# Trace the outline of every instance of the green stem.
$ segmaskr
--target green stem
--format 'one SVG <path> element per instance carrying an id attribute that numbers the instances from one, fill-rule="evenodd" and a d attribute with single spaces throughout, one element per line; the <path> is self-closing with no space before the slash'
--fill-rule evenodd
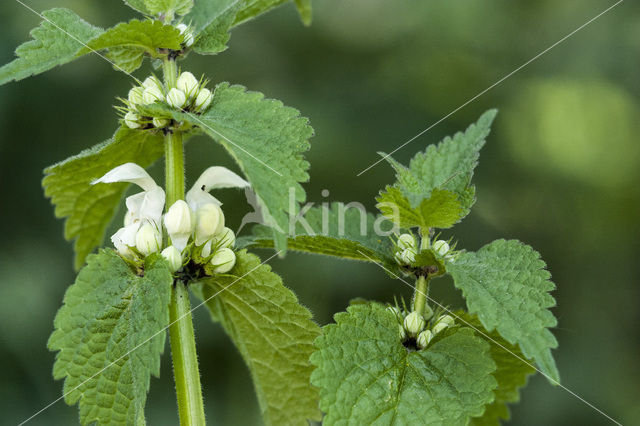
<path id="1" fill-rule="evenodd" d="M 428 288 L 429 280 L 424 276 L 420 276 L 417 280 L 414 293 L 413 306 L 413 311 L 417 312 L 422 315 L 424 314 L 424 307 L 425 309 L 428 293 Z"/>
<path id="2" fill-rule="evenodd" d="M 177 279 L 172 294 L 170 309 L 170 339 L 180 423 L 181 426 L 205 426 L 205 420 L 202 393 L 195 344 L 195 340 L 189 298 L 189 293 L 185 284 Z"/>
<path id="3" fill-rule="evenodd" d="M 169 331 L 180 423 L 181 426 L 200 426 L 205 425 L 205 419 L 202 394 L 188 289 L 186 284 L 180 280 L 175 280 L 170 303 L 170 324 Z M 181 131 L 175 131 L 166 133 L 165 140 L 165 148 L 166 200 L 167 208 L 180 199 L 184 199 L 184 153 Z M 172 78 L 175 86 L 175 78 L 177 71 L 177 66 L 174 60 L 166 60 L 164 64 L 165 82 L 170 88 Z"/>

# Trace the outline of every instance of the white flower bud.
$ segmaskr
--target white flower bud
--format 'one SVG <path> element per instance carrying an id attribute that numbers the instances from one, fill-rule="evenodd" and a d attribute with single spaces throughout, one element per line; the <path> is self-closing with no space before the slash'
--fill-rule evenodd
<path id="1" fill-rule="evenodd" d="M 413 311 L 404 319 L 404 327 L 410 336 L 415 336 L 423 330 L 425 325 L 425 321 L 423 317 L 417 312 Z"/>
<path id="2" fill-rule="evenodd" d="M 214 273 L 226 273 L 230 271 L 234 266 L 236 262 L 236 255 L 230 248 L 224 248 L 217 251 L 211 259 L 210 262 L 214 267 Z"/>
<path id="3" fill-rule="evenodd" d="M 416 244 L 415 237 L 411 234 L 406 233 L 401 235 L 398 238 L 397 244 L 398 248 L 402 250 L 411 249 L 415 250 L 416 246 Z"/>
<path id="4" fill-rule="evenodd" d="M 143 96 L 144 88 L 139 86 L 136 86 L 131 89 L 128 93 L 128 100 L 131 106 L 133 106 L 143 104 Z"/>
<path id="5" fill-rule="evenodd" d="M 146 87 L 143 93 L 143 102 L 145 105 L 152 104 L 158 101 L 164 101 L 164 95 L 161 89 L 155 86 Z"/>
<path id="6" fill-rule="evenodd" d="M 445 256 L 448 252 L 450 249 L 449 245 L 446 241 L 442 240 L 438 240 L 433 243 L 433 248 L 436 253 L 441 256 Z"/>
<path id="7" fill-rule="evenodd" d="M 206 88 L 202 88 L 199 92 L 197 96 L 195 101 L 195 105 L 196 109 L 201 110 L 206 110 L 212 102 L 213 96 L 212 92 Z"/>
<path id="8" fill-rule="evenodd" d="M 402 265 L 409 265 L 414 263 L 416 254 L 415 250 L 411 249 L 407 249 L 397 253 L 395 257 L 397 262 Z"/>
<path id="9" fill-rule="evenodd" d="M 153 118 L 152 123 L 153 121 L 153 125 L 157 128 L 163 128 L 167 126 L 170 122 L 170 120 L 169 119 L 161 118 Z"/>
<path id="10" fill-rule="evenodd" d="M 425 304 L 423 316 L 426 319 L 424 320 L 429 320 L 433 315 L 433 310 L 430 306 L 426 305 Z"/>
<path id="11" fill-rule="evenodd" d="M 187 203 L 183 200 L 178 200 L 172 205 L 171 205 L 164 217 L 164 223 L 167 230 L 168 234 L 183 234 L 185 233 L 190 234 L 192 230 L 191 211 Z"/>
<path id="12" fill-rule="evenodd" d="M 151 88 L 153 87 L 158 89 L 161 91 L 163 90 L 163 86 L 159 79 L 154 76 L 150 76 L 146 78 L 142 84 L 143 89 Z"/>
<path id="13" fill-rule="evenodd" d="M 186 103 L 186 96 L 183 91 L 176 88 L 172 88 L 169 92 L 166 97 L 166 102 L 174 108 L 181 109 Z"/>
<path id="14" fill-rule="evenodd" d="M 201 206 L 196 212 L 195 241 L 197 246 L 201 245 L 212 238 L 217 233 L 221 232 L 224 227 L 224 215 L 220 207 L 217 204 L 209 203 Z"/>
<path id="15" fill-rule="evenodd" d="M 161 252 L 162 257 L 166 259 L 171 267 L 171 272 L 175 272 L 182 267 L 182 260 L 183 262 L 182 256 L 180 252 L 175 246 L 170 246 L 166 248 Z"/>
<path id="16" fill-rule="evenodd" d="M 433 337 L 433 333 L 429 330 L 426 330 L 421 332 L 418 336 L 416 340 L 416 342 L 419 348 L 422 349 L 426 348 Z"/>
<path id="17" fill-rule="evenodd" d="M 406 332 L 404 328 L 401 324 L 398 324 L 399 329 L 400 339 L 403 340 L 406 338 Z"/>
<path id="18" fill-rule="evenodd" d="M 136 247 L 139 252 L 145 256 L 158 251 L 162 243 L 162 236 L 153 224 L 146 222 L 141 226 L 136 235 L 135 242 L 136 240 Z"/>
<path id="19" fill-rule="evenodd" d="M 234 246 L 236 239 L 235 234 L 229 227 L 224 227 L 220 233 L 215 236 L 215 243 L 217 247 L 222 248 L 230 248 Z"/>
<path id="20" fill-rule="evenodd" d="M 194 42 L 195 40 L 193 32 L 188 26 L 182 23 L 177 25 L 176 26 L 176 27 L 184 37 L 184 41 L 183 42 L 186 47 L 190 47 Z"/>
<path id="21" fill-rule="evenodd" d="M 448 325 L 449 326 L 453 326 L 454 324 L 454 319 L 452 316 L 448 315 L 442 315 L 437 319 L 437 323 L 443 323 Z"/>
<path id="22" fill-rule="evenodd" d="M 433 328 L 432 330 L 434 335 L 449 327 L 449 325 L 445 323 L 441 322 L 438 322 Z"/>
<path id="23" fill-rule="evenodd" d="M 134 129 L 141 127 L 140 123 L 138 122 L 139 118 L 139 116 L 130 110 L 129 112 L 127 112 L 124 118 L 125 123 L 129 128 Z"/>
<path id="24" fill-rule="evenodd" d="M 177 80 L 176 87 L 187 95 L 188 98 L 194 97 L 196 95 L 199 85 L 199 83 L 192 73 L 188 72 L 183 72 Z"/>
<path id="25" fill-rule="evenodd" d="M 400 312 L 397 307 L 393 306 L 389 306 L 385 309 L 388 311 L 392 312 L 396 317 L 400 316 Z"/>
<path id="26" fill-rule="evenodd" d="M 202 247 L 201 253 L 201 257 L 206 258 L 210 256 L 211 252 L 212 245 L 213 241 L 212 240 L 208 240 Z"/>

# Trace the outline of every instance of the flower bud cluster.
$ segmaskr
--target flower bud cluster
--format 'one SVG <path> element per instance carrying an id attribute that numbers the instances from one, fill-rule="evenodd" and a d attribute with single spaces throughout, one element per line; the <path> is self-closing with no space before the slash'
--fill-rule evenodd
<path id="1" fill-rule="evenodd" d="M 400 235 L 396 243 L 396 247 L 395 258 L 399 265 L 410 265 L 414 263 L 417 253 L 417 242 L 414 235 L 407 233 Z"/>
<path id="2" fill-rule="evenodd" d="M 414 338 L 417 346 L 420 350 L 426 348 L 432 339 L 439 333 L 455 324 L 453 317 L 449 315 L 440 315 L 435 321 L 431 320 L 432 327 L 429 328 L 427 322 L 434 313 L 427 305 L 425 314 L 421 314 L 415 311 L 408 313 L 401 311 L 396 307 L 388 307 L 387 310 L 394 313 L 399 322 L 399 331 L 400 339 L 404 340 L 408 338 Z"/>
<path id="3" fill-rule="evenodd" d="M 144 80 L 143 85 L 133 87 L 129 92 L 127 99 L 122 102 L 126 105 L 119 108 L 124 114 L 124 123 L 131 129 L 161 129 L 170 125 L 173 121 L 168 117 L 153 117 L 143 110 L 145 106 L 159 102 L 164 103 L 175 109 L 195 113 L 202 113 L 209 107 L 213 98 L 213 93 L 205 87 L 207 82 L 197 80 L 191 72 L 182 72 L 176 82 L 176 87 L 167 88 L 157 77 L 151 76 Z"/>

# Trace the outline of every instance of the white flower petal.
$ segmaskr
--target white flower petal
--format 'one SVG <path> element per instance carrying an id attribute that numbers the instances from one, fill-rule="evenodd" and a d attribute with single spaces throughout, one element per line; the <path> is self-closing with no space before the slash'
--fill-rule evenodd
<path id="1" fill-rule="evenodd" d="M 165 202 L 165 194 L 163 189 L 159 187 L 154 188 L 154 189 L 144 192 L 144 197 L 139 212 L 140 219 L 146 219 L 152 221 L 156 228 L 161 229 L 161 220 Z"/>
<path id="2" fill-rule="evenodd" d="M 148 191 L 158 187 L 153 179 L 142 167 L 134 163 L 125 163 L 113 169 L 100 178 L 92 182 L 92 184 L 103 183 L 128 182 L 140 186 L 143 190 Z"/>
<path id="3" fill-rule="evenodd" d="M 210 203 L 221 204 L 217 199 L 209 194 L 212 189 L 225 188 L 245 188 L 250 186 L 250 183 L 245 180 L 235 173 L 224 167 L 218 166 L 207 168 L 200 176 L 186 195 L 186 200 L 192 209 L 196 211 L 199 206 Z"/>

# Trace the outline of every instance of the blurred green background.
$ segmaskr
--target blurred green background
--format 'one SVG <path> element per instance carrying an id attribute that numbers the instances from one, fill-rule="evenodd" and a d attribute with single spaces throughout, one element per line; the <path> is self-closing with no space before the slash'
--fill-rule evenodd
<path id="1" fill-rule="evenodd" d="M 556 281 L 559 350 L 555 350 L 564 386 L 624 424 L 640 424 L 640 328 L 639 289 L 640 135 L 640 3 L 627 1 L 395 154 L 403 163 L 424 146 L 465 127 L 490 107 L 501 109 L 476 173 L 478 201 L 472 214 L 454 230 L 460 246 L 474 250 L 496 238 L 519 238 L 540 250 Z M 355 175 L 378 158 L 376 151 L 390 151 L 614 3 L 600 0 L 539 1 L 477 0 L 434 1 L 328 0 L 314 2 L 315 20 L 310 28 L 302 27 L 291 4 L 233 31 L 229 50 L 215 57 L 190 56 L 184 66 L 213 80 L 239 83 L 300 109 L 316 129 L 309 155 L 312 182 L 306 185 L 309 201 L 324 202 L 321 191 L 328 188 L 330 201 L 360 201 L 373 211 L 373 197 L 394 175 L 383 163 L 359 177 Z M 24 81 L 0 87 L 0 236 L 0 423 L 17 424 L 60 396 L 62 384 L 51 379 L 54 354 L 47 351 L 46 342 L 64 292 L 74 279 L 71 245 L 62 239 L 63 221 L 56 220 L 40 186 L 43 168 L 111 136 L 116 127 L 115 96 L 125 96 L 132 82 L 95 55 Z M 294 254 L 271 263 L 322 325 L 356 296 L 391 302 L 393 295 L 410 295 L 406 285 L 389 279 L 376 266 Z M 194 314 L 209 424 L 260 424 L 259 413 L 247 370 L 229 340 L 201 308 Z M 603 425 L 612 423 L 567 391 L 552 387 L 538 374 L 523 392 L 523 402 L 513 409 L 513 425 Z M 19 3 L 8 0 L 0 8 L 0 63 L 12 61 L 14 49 L 41 20 Z M 120 1 L 26 0 L 38 12 L 54 6 L 69 7 L 89 21 L 105 28 L 135 15 Z M 177 415 L 167 346 L 161 379 L 152 379 L 147 413 L 149 425 L 176 425 Z M 211 164 L 233 165 L 225 152 L 205 139 L 194 139 L 187 147 L 189 181 Z M 77 423 L 77 410 L 59 401 L 30 422 L 35 425 L 66 425 Z M 228 220 L 235 226 L 248 208 L 238 191 L 215 194 L 223 199 Z M 446 279 L 433 284 L 434 295 L 455 307 L 463 302 Z"/>

